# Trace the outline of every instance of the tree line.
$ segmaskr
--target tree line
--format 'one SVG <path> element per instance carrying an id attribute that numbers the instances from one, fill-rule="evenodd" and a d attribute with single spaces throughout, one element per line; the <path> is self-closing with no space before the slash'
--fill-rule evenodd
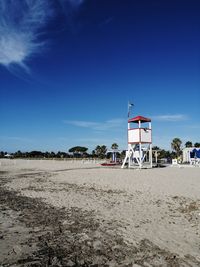
<path id="1" fill-rule="evenodd" d="M 90 153 L 88 153 L 88 148 L 86 147 L 80 146 L 76 146 L 69 149 L 68 152 L 59 151 L 56 153 L 52 151 L 50 152 L 47 151 L 45 152 L 35 150 L 30 152 L 21 152 L 19 149 L 16 153 L 11 153 L 10 156 L 14 158 L 44 158 L 49 159 L 56 158 L 60 159 L 69 158 L 99 158 L 101 159 L 106 158 L 110 156 L 110 153 L 107 153 L 108 149 L 105 145 L 97 145 L 95 149 Z M 9 153 L 2 151 L 0 151 L 0 158 L 4 158 Z M 114 143 L 113 143 L 111 147 L 111 149 L 118 149 L 118 144 Z"/>
<path id="2" fill-rule="evenodd" d="M 56 153 L 52 151 L 50 152 L 47 151 L 45 152 L 40 151 L 22 152 L 19 149 L 16 153 L 11 153 L 11 157 L 16 158 L 43 158 L 50 159 L 55 158 L 59 159 L 72 158 L 98 158 L 100 159 L 111 158 L 111 156 L 112 152 L 108 152 L 108 149 L 106 145 L 97 145 L 94 150 L 93 149 L 91 153 L 88 152 L 88 147 L 78 146 L 71 147 L 68 151 L 68 152 L 59 151 Z M 177 137 L 172 140 L 171 145 L 172 151 L 167 150 L 159 148 L 158 146 L 153 146 L 152 150 L 159 150 L 158 157 L 159 158 L 170 158 L 170 159 L 179 157 L 182 155 L 182 151 L 183 147 L 182 142 L 180 138 Z M 118 147 L 119 147 L 117 143 L 113 143 L 111 146 L 111 150 L 116 151 L 117 157 L 123 159 L 125 156 L 126 150 L 120 151 L 118 151 Z M 197 142 L 193 144 L 191 141 L 187 141 L 184 146 L 185 147 L 194 147 L 198 148 L 200 147 L 200 143 Z M 0 151 L 0 158 L 2 158 L 9 154 L 8 153 L 3 151 Z"/>

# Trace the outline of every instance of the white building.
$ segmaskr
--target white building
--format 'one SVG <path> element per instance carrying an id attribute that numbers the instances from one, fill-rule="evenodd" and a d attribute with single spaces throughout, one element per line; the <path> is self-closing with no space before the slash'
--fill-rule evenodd
<path id="1" fill-rule="evenodd" d="M 183 162 L 186 162 L 191 163 L 192 160 L 196 159 L 200 159 L 200 148 L 193 147 L 187 148 L 188 147 L 184 148 L 183 149 Z"/>

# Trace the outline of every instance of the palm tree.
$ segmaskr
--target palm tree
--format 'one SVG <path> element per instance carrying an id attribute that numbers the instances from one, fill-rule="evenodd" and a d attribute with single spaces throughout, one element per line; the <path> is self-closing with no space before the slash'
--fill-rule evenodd
<path id="1" fill-rule="evenodd" d="M 200 143 L 196 142 L 194 145 L 194 147 L 199 148 L 200 147 Z"/>
<path id="2" fill-rule="evenodd" d="M 117 143 L 113 143 L 111 146 L 111 149 L 115 150 L 113 149 L 118 149 L 118 147 L 119 147 Z"/>
<path id="3" fill-rule="evenodd" d="M 175 138 L 171 141 L 173 142 L 171 144 L 172 150 L 174 150 L 177 157 L 179 157 L 181 154 L 181 146 L 182 142 L 179 138 Z"/>
<path id="4" fill-rule="evenodd" d="M 159 150 L 161 149 L 157 146 L 153 146 L 152 149 L 153 150 Z"/>
<path id="5" fill-rule="evenodd" d="M 185 147 L 188 148 L 192 147 L 193 146 L 191 141 L 187 141 L 185 144 Z"/>

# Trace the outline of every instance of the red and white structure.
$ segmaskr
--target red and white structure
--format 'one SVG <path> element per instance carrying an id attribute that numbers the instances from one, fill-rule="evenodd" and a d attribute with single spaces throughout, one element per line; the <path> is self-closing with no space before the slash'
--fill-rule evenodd
<path id="1" fill-rule="evenodd" d="M 124 168 L 125 165 L 128 160 L 128 168 L 135 167 L 144 168 L 142 167 L 147 167 L 152 168 L 152 136 L 151 119 L 143 117 L 144 116 L 137 116 L 128 120 L 128 151 L 126 151 L 126 155 L 121 168 Z"/>

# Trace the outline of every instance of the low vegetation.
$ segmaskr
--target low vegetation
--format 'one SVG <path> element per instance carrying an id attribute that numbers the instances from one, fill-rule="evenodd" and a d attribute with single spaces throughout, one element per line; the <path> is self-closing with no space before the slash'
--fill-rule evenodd
<path id="1" fill-rule="evenodd" d="M 41 158 L 50 159 L 57 158 L 55 159 L 77 158 L 97 158 L 102 159 L 111 158 L 112 156 L 112 150 L 115 151 L 117 150 L 117 158 L 119 158 L 123 159 L 125 156 L 125 150 L 118 150 L 118 146 L 119 147 L 117 143 L 113 143 L 110 150 L 108 152 L 108 148 L 104 145 L 97 145 L 94 150 L 92 150 L 90 154 L 87 147 L 77 146 L 68 149 L 68 152 L 58 151 L 59 152 L 50 151 L 52 152 L 46 151 L 47 152 L 37 151 L 23 152 L 19 150 L 16 152 L 9 154 L 11 158 Z M 181 157 L 183 148 L 181 139 L 177 137 L 172 140 L 171 145 L 172 151 L 166 150 L 161 148 L 157 146 L 153 146 L 152 150 L 158 150 L 158 159 L 162 159 L 164 158 L 169 160 L 169 161 L 173 158 Z M 185 147 L 194 147 L 198 148 L 200 147 L 200 143 L 197 142 L 193 144 L 191 141 L 187 141 L 184 146 Z M 0 151 L 0 158 L 8 157 L 8 153 L 3 151 Z"/>

